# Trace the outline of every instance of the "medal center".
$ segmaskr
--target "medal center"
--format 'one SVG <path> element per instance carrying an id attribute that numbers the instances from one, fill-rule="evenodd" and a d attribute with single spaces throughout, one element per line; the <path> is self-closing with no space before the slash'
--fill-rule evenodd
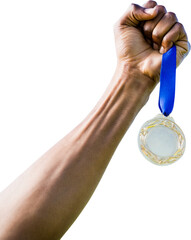
<path id="1" fill-rule="evenodd" d="M 148 148 L 149 148 L 151 152 L 161 157 L 168 157 L 173 155 L 177 150 L 178 149 L 177 144 L 178 137 L 176 133 L 170 129 L 164 126 L 158 126 L 150 129 L 149 133 L 146 139 L 146 144 Z"/>

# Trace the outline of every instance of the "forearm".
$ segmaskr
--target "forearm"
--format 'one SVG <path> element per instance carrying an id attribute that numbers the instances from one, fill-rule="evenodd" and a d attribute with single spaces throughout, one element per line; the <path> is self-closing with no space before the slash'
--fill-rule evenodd
<path id="1" fill-rule="evenodd" d="M 0 221 L 1 227 L 0 234 L 0 238 L 5 240 L 10 239 L 42 239 L 59 239 L 75 220 L 88 201 L 100 180 L 114 152 L 120 141 L 136 115 L 146 102 L 154 86 L 153 81 L 135 69 L 129 69 L 125 66 L 118 67 L 110 85 L 101 99 L 96 106 L 83 122 L 45 154 L 21 176 L 1 194 L 0 203 Z"/>

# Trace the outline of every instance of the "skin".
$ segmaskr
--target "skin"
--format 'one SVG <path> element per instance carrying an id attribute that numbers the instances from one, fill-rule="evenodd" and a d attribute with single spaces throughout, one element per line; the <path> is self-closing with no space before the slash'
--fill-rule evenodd
<path id="1" fill-rule="evenodd" d="M 174 44 L 176 44 L 177 50 L 177 67 L 189 52 L 189 44 L 186 33 L 183 26 L 178 21 L 174 13 L 170 13 L 162 6 L 157 5 L 155 1 L 149 1 L 143 7 L 133 4 L 129 8 L 117 22 L 114 27 L 116 45 L 117 61 L 116 69 L 113 77 L 108 87 L 102 97 L 94 108 L 86 118 L 73 130 L 48 151 L 40 158 L 15 181 L 2 192 L 0 196 L 0 239 L 5 240 L 59 240 L 78 216 L 90 198 L 99 182 L 115 150 L 135 117 L 140 110 L 147 102 L 151 93 L 159 81 L 162 53 L 166 52 Z"/>

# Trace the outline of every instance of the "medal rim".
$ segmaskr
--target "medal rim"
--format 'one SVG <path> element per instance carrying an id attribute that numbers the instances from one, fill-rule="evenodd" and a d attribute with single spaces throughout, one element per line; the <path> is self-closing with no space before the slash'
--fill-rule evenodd
<path id="1" fill-rule="evenodd" d="M 155 117 L 154 118 L 149 120 L 144 123 L 139 132 L 138 139 L 139 148 L 144 157 L 148 160 L 158 165 L 167 165 L 171 164 L 175 162 L 180 158 L 181 158 L 184 153 L 186 144 L 185 136 L 183 132 L 179 126 L 175 123 L 173 118 L 169 116 L 167 117 L 166 117 L 161 114 L 160 114 Z M 171 156 L 163 157 L 159 156 L 151 151 L 151 150 L 147 148 L 146 141 L 149 131 L 152 127 L 158 127 L 156 126 L 161 126 L 166 127 L 177 134 L 177 144 L 178 148 L 176 152 Z"/>

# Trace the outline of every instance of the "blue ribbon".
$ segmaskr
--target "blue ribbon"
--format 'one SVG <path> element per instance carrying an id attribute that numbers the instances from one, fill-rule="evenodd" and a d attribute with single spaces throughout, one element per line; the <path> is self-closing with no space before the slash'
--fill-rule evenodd
<path id="1" fill-rule="evenodd" d="M 161 69 L 160 78 L 160 83 L 159 100 L 158 104 L 161 112 L 164 116 L 167 116 L 172 112 L 174 104 L 175 94 L 176 73 L 176 48 L 175 44 L 172 48 L 165 53 L 163 54 L 162 59 Z"/>

